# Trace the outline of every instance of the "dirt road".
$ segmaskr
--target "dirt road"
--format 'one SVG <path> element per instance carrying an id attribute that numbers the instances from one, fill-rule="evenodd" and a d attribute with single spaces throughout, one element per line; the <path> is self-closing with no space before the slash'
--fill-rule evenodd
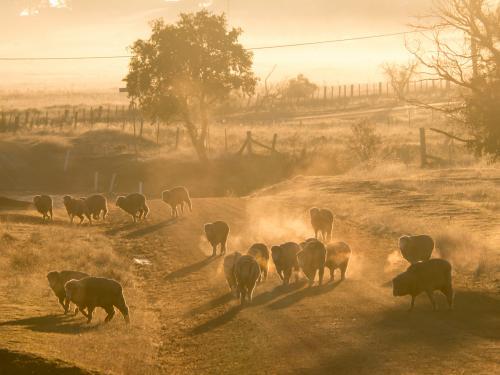
<path id="1" fill-rule="evenodd" d="M 331 374 L 357 373 L 370 374 L 491 374 L 500 372 L 500 302 L 498 295 L 457 285 L 455 311 L 446 312 L 444 297 L 438 300 L 441 311 L 433 312 L 425 295 L 418 297 L 415 312 L 408 314 L 408 298 L 395 299 L 387 283 L 394 274 L 404 269 L 404 262 L 387 271 L 387 258 L 394 249 L 395 239 L 390 235 L 374 234 L 355 221 L 339 218 L 336 222 L 335 237 L 350 243 L 354 253 L 346 280 L 308 289 L 303 281 L 283 289 L 274 271 L 266 282 L 258 286 L 251 306 L 241 309 L 228 293 L 223 274 L 221 257 L 209 258 L 211 250 L 203 237 L 203 224 L 209 221 L 224 220 L 231 224 L 229 251 L 244 251 L 254 242 L 280 243 L 286 240 L 301 240 L 310 232 L 304 211 L 311 202 L 293 200 L 287 195 L 273 195 L 269 193 L 251 198 L 217 198 L 193 199 L 194 211 L 174 221 L 165 205 L 159 201 L 151 201 L 152 214 L 147 222 L 136 225 L 127 222 L 127 217 L 115 209 L 111 211 L 112 223 L 95 225 L 92 230 L 109 237 L 115 251 L 126 257 L 147 260 L 150 264 L 136 265 L 137 286 L 144 294 L 140 304 L 128 294 L 132 317 L 132 328 L 127 334 L 131 351 L 120 350 L 120 345 L 103 347 L 100 354 L 127 365 L 106 365 L 93 359 L 98 349 L 91 349 L 77 362 L 94 370 L 131 373 L 206 374 Z M 125 328 L 118 319 L 96 333 L 80 329 L 50 332 L 36 328 L 36 319 L 30 326 L 12 323 L 13 319 L 21 320 L 33 316 L 33 311 L 20 310 L 19 306 L 7 306 L 7 299 L 2 291 L 2 315 L 0 319 L 0 338 L 10 338 L 9 347 L 21 348 L 35 341 L 52 342 L 55 347 L 81 342 L 93 334 L 99 340 Z M 39 301 L 40 305 L 35 312 L 42 315 L 55 309 L 45 301 Z M 62 348 L 51 355 L 75 363 L 75 354 L 68 356 Z M 83 325 L 82 318 L 70 318 L 73 324 Z M 41 344 L 32 351 L 44 354 Z M 144 337 L 131 339 L 131 335 Z"/>

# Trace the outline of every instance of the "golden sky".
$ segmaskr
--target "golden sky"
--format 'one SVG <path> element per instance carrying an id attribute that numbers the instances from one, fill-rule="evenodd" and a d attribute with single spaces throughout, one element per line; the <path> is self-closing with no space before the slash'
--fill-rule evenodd
<path id="1" fill-rule="evenodd" d="M 179 12 L 196 11 L 204 7 L 215 12 L 228 12 L 230 25 L 242 27 L 244 31 L 242 42 L 246 47 L 335 39 L 356 36 L 404 31 L 415 16 L 427 12 L 431 0 L 173 0 L 0 0 L 0 57 L 115 55 L 127 54 L 127 48 L 135 39 L 148 37 L 150 20 L 161 17 L 171 22 L 175 21 Z M 303 72 L 320 85 L 350 82 L 373 82 L 381 79 L 380 64 L 386 61 L 407 60 L 403 36 L 380 39 L 272 50 L 255 51 L 255 70 L 259 76 L 264 76 L 276 64 L 272 78 L 277 81 Z M 87 89 L 98 88 L 114 88 L 122 85 L 121 80 L 126 73 L 128 60 L 4 62 L 0 61 L 0 89 L 55 88 Z"/>

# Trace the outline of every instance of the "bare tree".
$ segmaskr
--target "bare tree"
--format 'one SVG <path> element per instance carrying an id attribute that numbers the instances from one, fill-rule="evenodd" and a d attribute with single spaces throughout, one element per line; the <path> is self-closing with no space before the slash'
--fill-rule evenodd
<path id="1" fill-rule="evenodd" d="M 406 64 L 386 63 L 382 64 L 382 69 L 390 83 L 396 96 L 400 100 L 404 100 L 409 89 L 409 85 L 416 72 L 419 63 L 415 60 L 410 61 Z"/>
<path id="2" fill-rule="evenodd" d="M 456 85 L 459 89 L 461 103 L 444 108 L 440 107 L 433 108 L 446 113 L 451 120 L 462 125 L 464 135 L 460 138 L 479 155 L 486 154 L 496 159 L 500 156 L 500 127 L 498 123 L 500 116 L 500 64 L 500 4 L 486 0 L 435 0 L 432 14 L 419 25 L 414 25 L 415 29 L 422 31 L 422 35 L 430 40 L 433 46 L 432 51 L 420 41 L 407 42 L 406 47 L 424 68 L 425 72 Z"/>

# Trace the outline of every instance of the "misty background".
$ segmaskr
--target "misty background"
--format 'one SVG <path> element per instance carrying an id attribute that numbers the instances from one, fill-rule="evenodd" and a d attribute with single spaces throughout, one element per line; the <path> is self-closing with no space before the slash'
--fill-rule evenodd
<path id="1" fill-rule="evenodd" d="M 245 47 L 252 47 L 326 40 L 405 31 L 416 16 L 425 13 L 429 8 L 431 0 L 315 0 L 307 2 L 296 0 L 255 0 L 251 2 L 244 0 L 4 0 L 0 4 L 0 57 L 98 56 L 127 55 L 129 46 L 138 38 L 147 38 L 150 33 L 149 21 L 162 17 L 168 22 L 176 22 L 179 12 L 194 12 L 204 8 L 217 13 L 226 12 L 231 26 L 241 27 L 244 31 L 241 41 Z M 254 70 L 258 76 L 265 77 L 275 64 L 278 65 L 271 79 L 277 81 L 303 73 L 319 84 L 334 84 L 352 82 L 374 82 L 382 79 L 380 64 L 387 61 L 406 61 L 410 57 L 405 49 L 403 35 L 385 38 L 289 48 L 260 50 L 254 52 Z M 110 60 L 56 61 L 0 61 L 0 89 L 105 89 L 123 86 L 121 80 L 127 73 L 128 59 Z"/>

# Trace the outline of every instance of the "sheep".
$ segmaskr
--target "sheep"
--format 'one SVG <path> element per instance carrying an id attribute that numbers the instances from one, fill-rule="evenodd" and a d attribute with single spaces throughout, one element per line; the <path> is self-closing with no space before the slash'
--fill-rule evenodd
<path id="1" fill-rule="evenodd" d="M 123 295 L 122 286 L 115 280 L 99 277 L 93 277 L 89 276 L 78 280 L 72 279 L 65 284 L 66 302 L 68 306 L 70 301 L 76 304 L 80 310 L 87 318 L 87 323 L 92 322 L 93 312 L 96 307 L 101 307 L 106 311 L 107 315 L 105 319 L 106 324 L 112 319 L 115 313 L 114 306 L 121 312 L 127 325 L 130 322 L 129 317 L 129 310 Z M 83 311 L 87 307 L 87 314 Z"/>
<path id="2" fill-rule="evenodd" d="M 259 277 L 259 282 L 267 280 L 268 271 L 269 267 L 269 260 L 270 256 L 268 248 L 265 244 L 261 243 L 256 243 L 251 246 L 247 252 L 247 255 L 250 255 L 254 257 L 259 265 L 261 273 Z"/>
<path id="3" fill-rule="evenodd" d="M 36 195 L 33 199 L 33 203 L 36 209 L 39 213 L 43 215 L 43 220 L 47 219 L 48 220 L 52 220 L 53 218 L 53 201 L 51 197 L 47 195 Z"/>
<path id="4" fill-rule="evenodd" d="M 72 223 L 75 216 L 80 218 L 80 225 L 83 221 L 86 216 L 90 223 L 93 222 L 84 199 L 76 199 L 68 195 L 63 197 L 63 202 L 66 208 L 68 216 L 70 217 L 70 222 Z"/>
<path id="5" fill-rule="evenodd" d="M 184 187 L 176 187 L 169 190 L 162 191 L 162 200 L 166 203 L 171 206 L 171 213 L 172 217 L 178 217 L 178 212 L 177 207 L 180 206 L 182 214 L 184 211 L 184 203 L 188 203 L 187 204 L 191 212 L 192 210 L 192 203 L 189 194 L 188 190 Z"/>
<path id="6" fill-rule="evenodd" d="M 297 253 L 301 250 L 300 246 L 296 243 L 292 242 L 287 242 L 283 244 L 278 246 L 272 246 L 271 251 L 273 261 L 278 275 L 283 282 L 283 285 L 288 285 L 291 276 L 294 269 L 297 273 L 299 271 L 299 266 L 297 257 Z M 298 279 L 297 274 L 296 275 L 296 282 Z"/>
<path id="7" fill-rule="evenodd" d="M 299 265 L 309 281 L 309 287 L 313 286 L 316 273 L 318 271 L 319 281 L 319 285 L 322 285 L 323 278 L 326 259 L 326 249 L 324 244 L 320 241 L 314 238 L 310 238 L 300 244 L 302 250 L 297 255 Z"/>
<path id="8" fill-rule="evenodd" d="M 59 302 L 63 308 L 66 315 L 68 311 L 69 305 L 69 302 L 67 307 L 66 305 L 66 295 L 64 287 L 65 283 L 72 279 L 79 280 L 90 275 L 85 273 L 76 271 L 67 271 L 65 270 L 60 272 L 52 271 L 47 274 L 47 278 L 50 287 L 58 298 Z M 77 314 L 78 308 L 75 311 Z"/>
<path id="9" fill-rule="evenodd" d="M 149 208 L 146 203 L 146 199 L 144 195 L 139 193 L 132 193 L 126 196 L 119 196 L 116 201 L 116 205 L 129 214 L 133 217 L 133 221 L 137 223 L 137 219 L 146 219 L 149 212 Z"/>
<path id="10" fill-rule="evenodd" d="M 223 264 L 224 272 L 227 282 L 231 291 L 237 299 L 239 296 L 236 279 L 235 274 L 235 265 L 237 261 L 242 255 L 240 252 L 235 252 L 226 256 L 225 256 Z"/>
<path id="11" fill-rule="evenodd" d="M 242 306 L 247 298 L 250 303 L 252 302 L 253 294 L 257 281 L 261 274 L 259 265 L 254 257 L 250 255 L 241 255 L 236 261 L 234 269 L 234 273 L 236 282 L 237 289 L 237 293 L 240 297 L 240 303 Z"/>
<path id="12" fill-rule="evenodd" d="M 393 296 L 400 296 L 411 295 L 412 299 L 409 311 L 413 311 L 415 299 L 420 293 L 425 292 L 428 296 L 434 311 L 436 310 L 436 304 L 433 295 L 434 290 L 440 290 L 446 297 L 449 309 L 453 309 L 453 295 L 452 278 L 451 274 L 452 268 L 450 263 L 443 259 L 431 259 L 410 265 L 406 271 L 400 274 L 392 280 L 393 284 Z"/>
<path id="13" fill-rule="evenodd" d="M 311 224 L 314 230 L 315 234 L 315 238 L 318 239 L 318 233 L 320 233 L 322 237 L 323 241 L 327 242 L 331 240 L 333 224 L 333 214 L 330 210 L 326 209 L 321 209 L 314 207 L 310 209 Z"/>
<path id="14" fill-rule="evenodd" d="M 434 241 L 430 236 L 426 235 L 417 235 L 413 236 L 409 235 L 405 235 L 399 238 L 399 246 L 402 255 L 409 263 L 413 264 L 419 261 L 424 261 L 429 260 L 432 254 L 434 247 Z"/>
<path id="15" fill-rule="evenodd" d="M 334 269 L 340 269 L 341 273 L 341 280 L 344 280 L 346 271 L 351 253 L 349 245 L 344 242 L 336 242 L 334 243 L 330 243 L 326 245 L 327 255 L 325 265 L 330 271 L 330 278 L 329 283 L 334 281 Z"/>
<path id="16" fill-rule="evenodd" d="M 105 219 L 108 212 L 107 204 L 107 200 L 104 196 L 99 194 L 95 194 L 85 199 L 85 203 L 86 203 L 89 213 L 95 220 L 99 220 L 101 214 L 102 212 L 102 219 Z"/>
<path id="17" fill-rule="evenodd" d="M 228 224 L 223 221 L 216 221 L 214 222 L 205 224 L 204 228 L 207 239 L 212 246 L 213 251 L 212 256 L 216 256 L 217 247 L 220 243 L 221 249 L 221 255 L 224 255 L 226 252 L 226 246 L 228 235 L 230 230 Z"/>

